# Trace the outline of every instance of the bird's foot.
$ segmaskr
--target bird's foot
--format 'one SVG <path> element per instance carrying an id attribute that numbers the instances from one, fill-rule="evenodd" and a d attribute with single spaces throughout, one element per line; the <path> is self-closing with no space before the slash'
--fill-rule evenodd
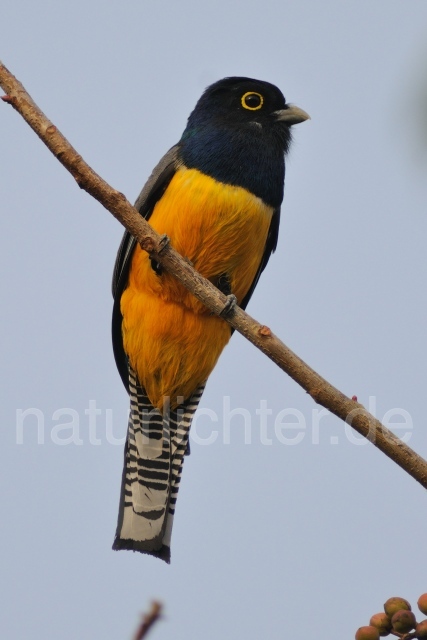
<path id="1" fill-rule="evenodd" d="M 222 317 L 226 317 L 230 315 L 235 309 L 237 305 L 237 299 L 235 295 L 231 294 L 227 296 L 226 301 L 222 310 L 219 315 Z"/>
<path id="2" fill-rule="evenodd" d="M 170 240 L 169 236 L 166 235 L 168 234 L 162 234 L 160 238 L 159 244 L 159 248 L 157 252 L 159 254 L 161 254 L 170 244 Z"/>

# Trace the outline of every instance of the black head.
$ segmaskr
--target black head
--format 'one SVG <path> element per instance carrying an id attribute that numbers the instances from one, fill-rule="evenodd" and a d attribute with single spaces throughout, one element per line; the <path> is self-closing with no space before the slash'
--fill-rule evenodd
<path id="1" fill-rule="evenodd" d="M 229 77 L 216 82 L 207 88 L 197 103 L 189 119 L 188 126 L 211 122 L 220 125 L 239 126 L 252 125 L 287 127 L 307 119 L 308 115 L 298 108 L 288 105 L 281 91 L 273 84 L 263 81 L 242 77 Z"/>

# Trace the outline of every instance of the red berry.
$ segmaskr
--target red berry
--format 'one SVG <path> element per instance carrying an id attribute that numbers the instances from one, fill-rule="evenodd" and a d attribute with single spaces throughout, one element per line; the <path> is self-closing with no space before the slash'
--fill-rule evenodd
<path id="1" fill-rule="evenodd" d="M 376 627 L 372 626 L 361 626 L 357 631 L 355 635 L 355 640 L 379 640 L 380 636 L 379 631 Z"/>
<path id="2" fill-rule="evenodd" d="M 393 615 L 392 620 L 393 631 L 394 630 L 400 633 L 407 633 L 413 629 L 416 625 L 416 620 L 414 615 L 411 611 L 405 610 L 400 610 Z"/>
<path id="3" fill-rule="evenodd" d="M 419 598 L 417 604 L 419 609 L 423 614 L 427 615 L 427 593 L 423 593 Z"/>
<path id="4" fill-rule="evenodd" d="M 410 603 L 406 600 L 400 597 L 393 597 L 388 599 L 384 605 L 384 609 L 386 614 L 391 618 L 398 611 L 403 610 L 407 610 L 411 611 Z"/>
<path id="5" fill-rule="evenodd" d="M 384 613 L 377 613 L 372 616 L 370 620 L 370 625 L 377 628 L 381 636 L 385 636 L 389 634 L 392 628 L 391 622 L 389 617 Z"/>

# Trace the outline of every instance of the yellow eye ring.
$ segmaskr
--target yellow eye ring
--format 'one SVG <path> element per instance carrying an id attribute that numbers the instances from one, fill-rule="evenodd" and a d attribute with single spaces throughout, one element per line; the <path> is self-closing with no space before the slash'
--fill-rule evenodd
<path id="1" fill-rule="evenodd" d="M 244 94 L 241 99 L 241 103 L 244 108 L 249 110 L 254 111 L 261 109 L 264 103 L 264 99 L 262 95 L 257 92 L 251 91 Z M 248 98 L 250 98 L 249 105 L 248 102 Z M 254 97 L 257 100 L 253 100 Z M 252 107 L 250 102 L 252 102 Z"/>

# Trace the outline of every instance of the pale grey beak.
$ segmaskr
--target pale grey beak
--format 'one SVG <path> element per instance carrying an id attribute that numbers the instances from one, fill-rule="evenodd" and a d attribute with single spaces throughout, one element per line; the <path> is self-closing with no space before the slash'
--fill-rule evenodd
<path id="1" fill-rule="evenodd" d="M 289 105 L 287 109 L 284 109 L 273 112 L 273 114 L 278 121 L 285 122 L 288 126 L 300 123 L 310 118 L 310 116 L 303 110 L 294 105 Z"/>

